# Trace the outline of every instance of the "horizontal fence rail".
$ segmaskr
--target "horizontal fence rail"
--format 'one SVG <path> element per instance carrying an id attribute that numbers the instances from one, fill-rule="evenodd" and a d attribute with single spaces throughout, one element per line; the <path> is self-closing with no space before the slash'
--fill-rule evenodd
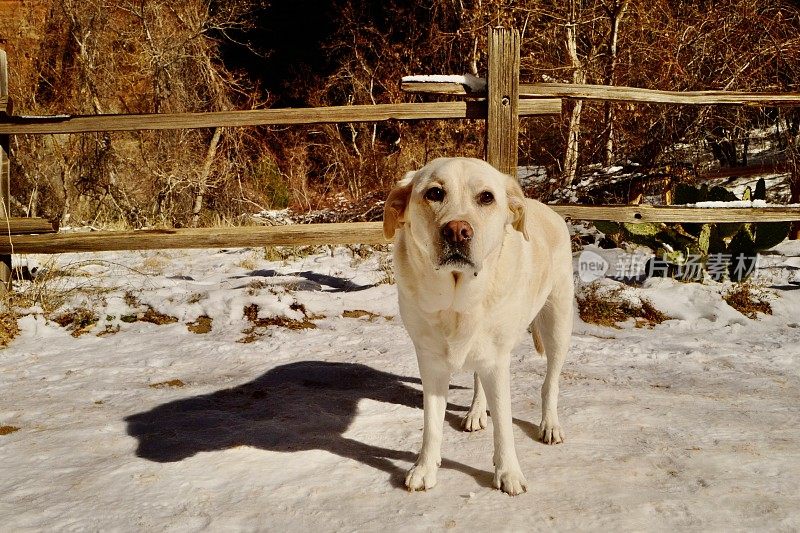
<path id="1" fill-rule="evenodd" d="M 57 231 L 56 226 L 51 222 L 45 219 L 33 217 L 29 218 L 21 217 L 12 217 L 6 220 L 0 217 L 0 235 L 5 235 L 53 233 Z"/>
<path id="2" fill-rule="evenodd" d="M 222 248 L 343 244 L 381 244 L 387 242 L 384 237 L 381 223 L 337 223 L 333 224 L 305 224 L 278 226 L 252 227 L 174 229 L 163 229 L 119 231 L 75 232 L 44 235 L 7 236 L 0 238 L 0 254 L 12 252 L 24 253 L 53 254 L 57 253 L 192 248 Z"/>
<path id="3" fill-rule="evenodd" d="M 382 222 L 362 222 L 358 223 L 309 224 L 257 227 L 183 229 L 81 232 L 35 235 L 5 236 L 0 239 L 0 254 L 17 253 L 55 254 L 55 253 L 188 248 L 220 248 L 341 244 L 385 244 L 389 242 L 383 237 Z M 603 220 L 621 222 L 756 222 L 800 220 L 800 207 L 740 208 L 706 208 L 615 205 L 597 206 L 573 205 L 549 205 L 562 216 L 576 220 Z"/>
<path id="4" fill-rule="evenodd" d="M 755 208 L 733 207 L 705 208 L 674 206 L 655 206 L 644 204 L 640 205 L 604 205 L 600 206 L 574 205 L 549 205 L 562 216 L 576 220 L 598 220 L 635 223 L 640 222 L 661 222 L 668 223 L 679 222 L 696 223 L 719 222 L 760 222 L 793 221 L 800 220 L 800 207 L 773 207 Z"/>
<path id="5" fill-rule="evenodd" d="M 32 117 L 18 116 L 0 117 L 0 135 L 37 134 L 63 134 L 108 131 L 128 131 L 253 126 L 361 122 L 378 122 L 390 120 L 457 119 L 471 118 L 486 119 L 487 105 L 485 101 L 460 101 L 450 102 L 408 103 L 342 106 L 311 108 L 290 108 L 193 113 L 153 114 L 116 114 L 81 116 L 64 115 Z M 559 114 L 561 110 L 561 99 L 529 100 L 519 101 L 518 112 L 520 116 Z"/>
<path id="6" fill-rule="evenodd" d="M 539 83 L 536 84 L 519 84 L 519 94 L 521 103 L 526 98 L 565 98 L 664 104 L 705 105 L 746 105 L 769 106 L 800 106 L 800 93 L 766 93 L 719 91 L 667 91 L 619 86 L 583 84 Z M 458 83 L 446 82 L 402 82 L 401 88 L 407 92 L 446 95 L 483 96 L 482 92 L 473 90 Z"/>

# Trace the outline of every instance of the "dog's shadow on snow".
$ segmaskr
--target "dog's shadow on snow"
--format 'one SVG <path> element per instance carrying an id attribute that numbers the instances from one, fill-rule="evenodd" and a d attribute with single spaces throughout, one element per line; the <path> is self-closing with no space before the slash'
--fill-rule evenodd
<path id="1" fill-rule="evenodd" d="M 394 486 L 403 487 L 406 469 L 416 460 L 416 453 L 367 444 L 343 435 L 357 416 L 359 400 L 365 399 L 422 409 L 422 393 L 407 383 L 419 383 L 419 379 L 385 373 L 360 364 L 308 361 L 279 366 L 248 383 L 208 394 L 177 400 L 125 418 L 128 434 L 138 439 L 137 456 L 154 462 L 176 462 L 203 452 L 219 451 L 243 445 L 279 452 L 294 452 L 317 449 L 358 461 L 388 473 Z M 457 470 L 473 476 L 482 486 L 491 487 L 492 474 L 454 461 L 443 459 L 441 468 Z M 452 426 L 459 417 L 448 412 L 448 421 Z M 393 460 L 408 463 L 398 466 Z M 463 409 L 449 404 L 448 408 Z"/>
<path id="2" fill-rule="evenodd" d="M 285 273 L 280 273 L 274 270 L 269 269 L 253 270 L 245 276 L 234 276 L 235 279 L 258 277 L 270 278 L 286 276 L 305 279 L 290 284 L 298 290 L 311 291 L 321 291 L 333 293 L 344 292 L 357 292 L 369 289 L 374 287 L 378 284 L 360 285 L 355 283 L 350 280 L 339 277 L 321 274 L 311 271 L 305 271 Z M 235 288 L 245 288 L 249 285 L 243 285 Z"/>

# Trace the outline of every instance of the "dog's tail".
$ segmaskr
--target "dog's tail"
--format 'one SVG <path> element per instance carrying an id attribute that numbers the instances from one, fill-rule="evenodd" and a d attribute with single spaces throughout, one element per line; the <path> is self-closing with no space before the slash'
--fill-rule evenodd
<path id="1" fill-rule="evenodd" d="M 530 330 L 533 340 L 535 349 L 540 355 L 544 355 L 544 348 L 543 343 L 540 332 L 536 326 L 535 322 L 531 324 Z"/>

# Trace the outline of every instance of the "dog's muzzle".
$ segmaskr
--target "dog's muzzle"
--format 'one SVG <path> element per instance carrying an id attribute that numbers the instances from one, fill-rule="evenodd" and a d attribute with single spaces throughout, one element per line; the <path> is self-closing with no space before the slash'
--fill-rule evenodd
<path id="1" fill-rule="evenodd" d="M 441 229 L 442 249 L 439 262 L 440 266 L 463 267 L 469 267 L 474 269 L 475 265 L 470 256 L 470 244 L 474 234 L 472 226 L 466 221 L 461 220 L 447 222 Z"/>

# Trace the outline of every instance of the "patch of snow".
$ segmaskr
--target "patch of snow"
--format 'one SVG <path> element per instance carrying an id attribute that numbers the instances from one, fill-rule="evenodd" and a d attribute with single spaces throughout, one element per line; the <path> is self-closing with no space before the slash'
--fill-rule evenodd
<path id="1" fill-rule="evenodd" d="M 774 314 L 752 321 L 726 305 L 721 296 L 727 285 L 651 280 L 639 288 L 601 279 L 609 288 L 620 287 L 631 301 L 646 299 L 674 318 L 651 329 L 602 327 L 577 321 L 561 380 L 560 417 L 569 438 L 562 446 L 543 446 L 533 438 L 540 416 L 539 392 L 546 365 L 528 338 L 512 354 L 512 394 L 515 441 L 523 472 L 540 480 L 514 499 L 492 489 L 492 432 L 463 433 L 457 424 L 471 402 L 471 375 L 454 374 L 444 431 L 443 462 L 435 489 L 410 495 L 401 485 L 421 443 L 421 391 L 414 348 L 398 316 L 396 286 L 385 284 L 388 252 L 324 247 L 313 253 L 271 261 L 260 249 L 186 250 L 33 256 L 31 260 L 63 273 L 57 280 L 77 304 L 83 297 L 100 320 L 87 334 L 75 338 L 34 309 L 20 320 L 21 335 L 0 353 L 0 425 L 20 429 L 0 436 L 0 522 L 5 530 L 391 530 L 525 530 L 538 523 L 561 530 L 750 529 L 773 523 L 786 530 L 800 529 L 800 425 L 800 376 L 797 372 L 800 293 L 792 283 L 800 242 L 786 240 L 767 255 Z M 259 328 L 255 337 L 240 343 L 252 324 L 243 314 L 244 306 L 258 304 L 260 317 L 309 318 L 316 328 L 295 330 L 274 326 Z M 120 316 L 133 312 L 131 297 L 179 320 L 167 325 L 121 321 Z M 186 325 L 203 314 L 214 321 L 209 333 L 193 333 Z M 625 252 L 592 248 L 613 266 Z M 108 323 L 119 330 L 102 335 Z"/>
<path id="2" fill-rule="evenodd" d="M 519 182 L 522 187 L 527 187 L 543 182 L 548 179 L 547 167 L 543 166 L 518 166 L 516 174 Z"/>
<path id="3" fill-rule="evenodd" d="M 733 200 L 731 201 L 704 201 L 685 204 L 687 207 L 708 208 L 753 208 L 776 207 L 786 207 L 783 205 L 768 204 L 765 200 Z"/>
<path id="4" fill-rule="evenodd" d="M 254 220 L 260 222 L 270 225 L 281 225 L 292 224 L 293 220 L 288 209 L 284 209 L 280 210 L 266 210 L 250 215 Z"/>

